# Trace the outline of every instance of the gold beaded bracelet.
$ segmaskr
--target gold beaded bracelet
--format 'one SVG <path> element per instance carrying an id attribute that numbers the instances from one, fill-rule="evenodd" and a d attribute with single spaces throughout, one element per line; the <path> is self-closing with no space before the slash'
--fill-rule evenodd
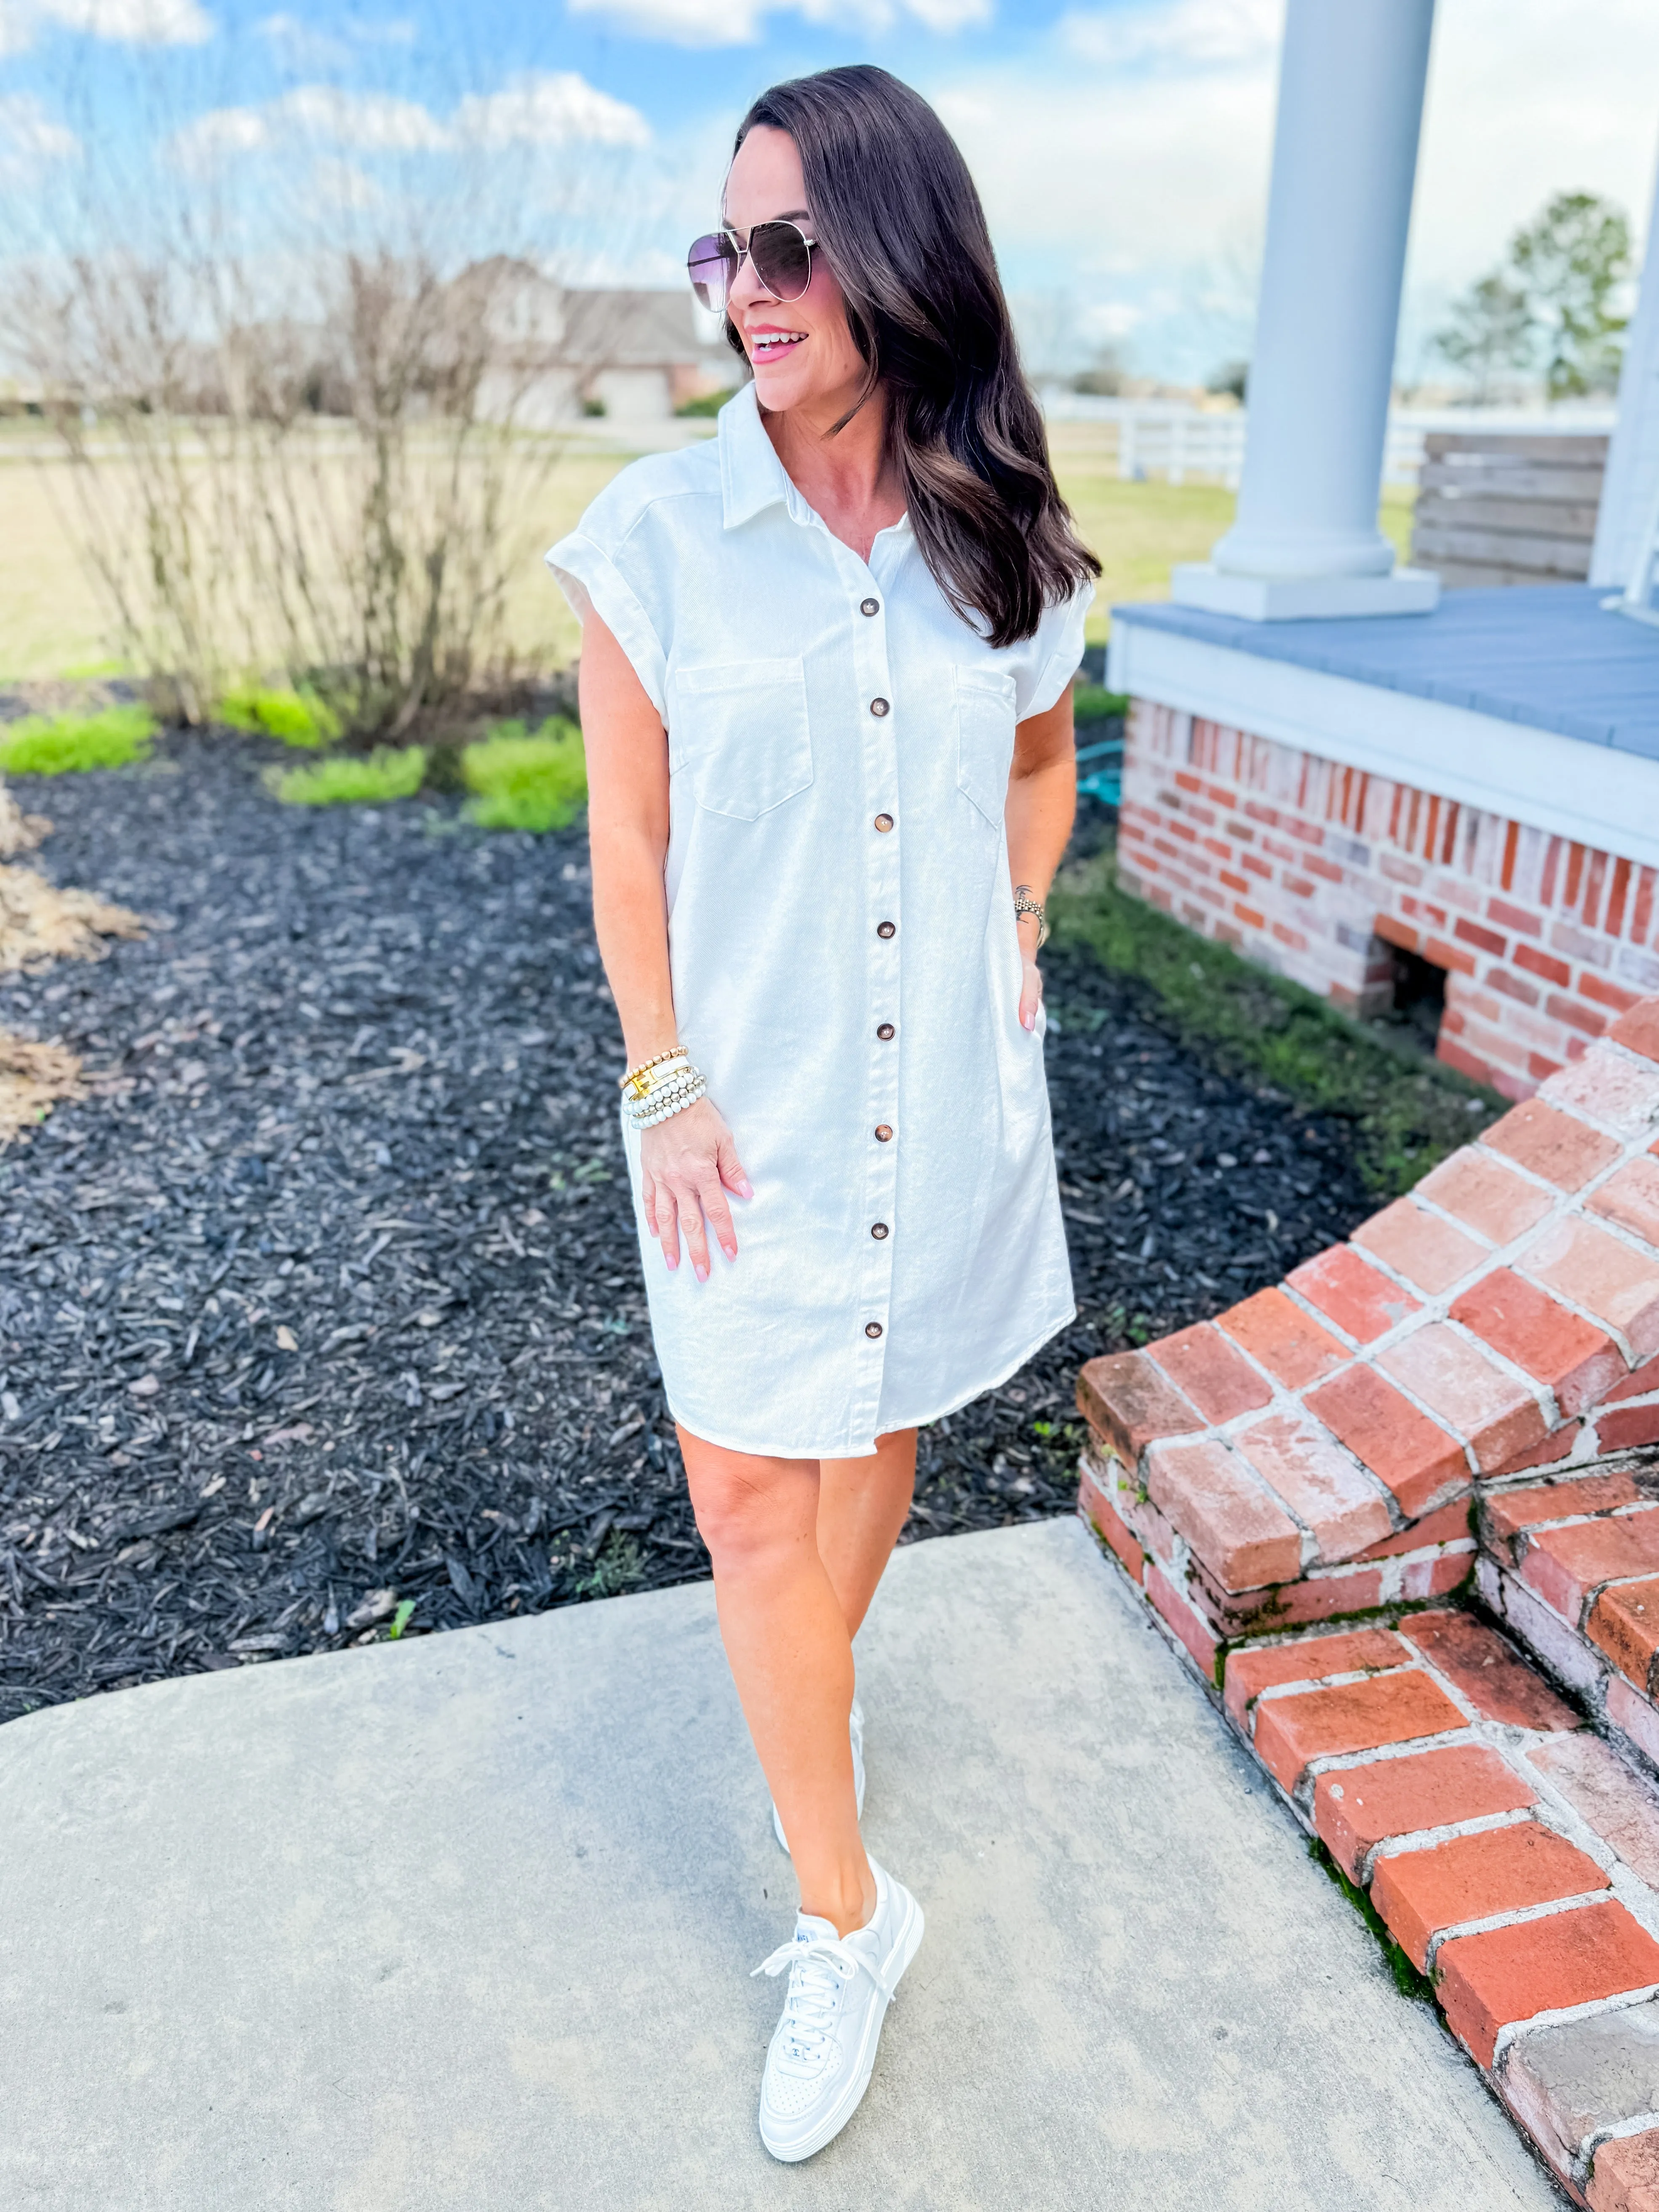
<path id="1" fill-rule="evenodd" d="M 1034 915 L 1037 919 L 1039 933 L 1036 950 L 1041 951 L 1049 934 L 1044 906 L 1032 896 L 1029 885 L 1021 884 L 1015 887 L 1013 903 L 1017 921 L 1024 915 Z"/>
<path id="2" fill-rule="evenodd" d="M 620 1079 L 619 1088 L 636 1101 L 644 1097 L 653 1086 L 645 1079 L 653 1069 L 675 1060 L 689 1060 L 689 1054 L 684 1046 L 676 1046 L 640 1064 Z"/>

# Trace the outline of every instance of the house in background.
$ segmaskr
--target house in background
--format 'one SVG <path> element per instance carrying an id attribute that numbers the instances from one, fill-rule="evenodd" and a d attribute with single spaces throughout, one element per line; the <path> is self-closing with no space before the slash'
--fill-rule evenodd
<path id="1" fill-rule="evenodd" d="M 499 257 L 465 270 L 450 289 L 465 313 L 476 315 L 486 344 L 477 405 L 484 416 L 535 428 L 554 428 L 599 413 L 627 423 L 664 420 L 690 400 L 734 386 L 746 371 L 721 338 L 717 322 L 699 312 L 688 286 L 669 290 L 565 287 L 528 263 Z"/>
<path id="2" fill-rule="evenodd" d="M 1659 255 L 1650 253 L 1625 362 L 1619 422 L 1607 449 L 1587 582 L 1446 590 L 1430 568 L 1399 567 L 1376 516 L 1433 0 L 1289 0 L 1248 438 L 1237 520 L 1208 562 L 1175 571 L 1171 604 L 1115 610 L 1108 681 L 1130 697 L 1118 858 L 1123 884 L 1205 933 L 1361 1014 L 1413 1005 L 1437 1011 L 1439 1056 L 1512 1098 L 1526 1097 L 1659 982 L 1659 629 L 1607 608 L 1659 516 Z"/>

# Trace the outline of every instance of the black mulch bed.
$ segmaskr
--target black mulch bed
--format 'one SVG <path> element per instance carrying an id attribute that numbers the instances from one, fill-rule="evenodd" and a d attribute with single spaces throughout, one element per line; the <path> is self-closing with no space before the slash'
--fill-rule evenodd
<path id="1" fill-rule="evenodd" d="M 59 1110 L 0 1160 L 0 1718 L 97 1689 L 385 1635 L 400 1602 L 411 1634 L 705 1574 L 653 1359 L 612 1106 L 621 1046 L 591 938 L 583 838 L 477 832 L 429 805 L 313 811 L 279 807 L 258 784 L 260 749 L 236 740 L 175 739 L 146 769 L 18 787 L 58 828 L 40 858 L 52 872 L 159 918 L 151 938 L 0 989 L 0 1026 L 70 1042 L 101 1078 L 102 1095 Z M 1049 1073 L 1081 1315 L 1010 1384 L 925 1433 L 912 1537 L 1006 1524 L 1069 1510 L 1075 1494 L 1074 1374 L 1083 1359 L 1208 1315 L 1342 1234 L 1369 1210 L 1343 1128 L 1208 1069 L 1165 1034 L 1138 991 L 1075 952 L 1050 962 Z"/>

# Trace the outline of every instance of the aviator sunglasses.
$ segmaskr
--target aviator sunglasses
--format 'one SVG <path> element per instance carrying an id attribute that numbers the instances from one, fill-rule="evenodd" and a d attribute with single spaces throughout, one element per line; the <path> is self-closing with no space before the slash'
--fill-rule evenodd
<path id="1" fill-rule="evenodd" d="M 816 243 L 793 221 L 776 219 L 757 224 L 748 233 L 747 246 L 739 244 L 737 234 L 727 228 L 698 238 L 689 251 L 687 266 L 698 302 L 711 312 L 724 313 L 744 257 L 750 260 L 757 278 L 770 296 L 784 304 L 801 299 L 811 283 L 811 254 Z"/>

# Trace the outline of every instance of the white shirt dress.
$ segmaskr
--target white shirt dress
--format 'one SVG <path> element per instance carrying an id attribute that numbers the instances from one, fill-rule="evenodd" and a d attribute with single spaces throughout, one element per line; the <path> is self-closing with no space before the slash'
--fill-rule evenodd
<path id="1" fill-rule="evenodd" d="M 624 650 L 668 732 L 671 828 L 665 871 L 672 988 L 679 1034 L 732 1131 L 755 1195 L 732 1201 L 739 1249 L 731 1262 L 710 1237 L 711 1276 L 701 1285 L 687 1260 L 671 1273 L 644 1223 L 637 1134 L 623 1121 L 656 1348 L 671 1412 L 694 1435 L 744 1453 L 808 1458 L 868 1455 L 882 1434 L 938 1419 L 1006 1378 L 1075 1313 L 1056 1183 L 1041 1037 L 1018 1019 L 1022 975 L 1003 819 L 1017 722 L 1054 706 L 1079 665 L 1090 587 L 1048 611 L 1031 640 L 995 651 L 945 601 L 904 520 L 878 535 L 867 564 L 829 532 L 781 468 L 748 386 L 721 410 L 715 441 L 631 464 L 546 557 L 580 620 L 596 611 Z"/>

